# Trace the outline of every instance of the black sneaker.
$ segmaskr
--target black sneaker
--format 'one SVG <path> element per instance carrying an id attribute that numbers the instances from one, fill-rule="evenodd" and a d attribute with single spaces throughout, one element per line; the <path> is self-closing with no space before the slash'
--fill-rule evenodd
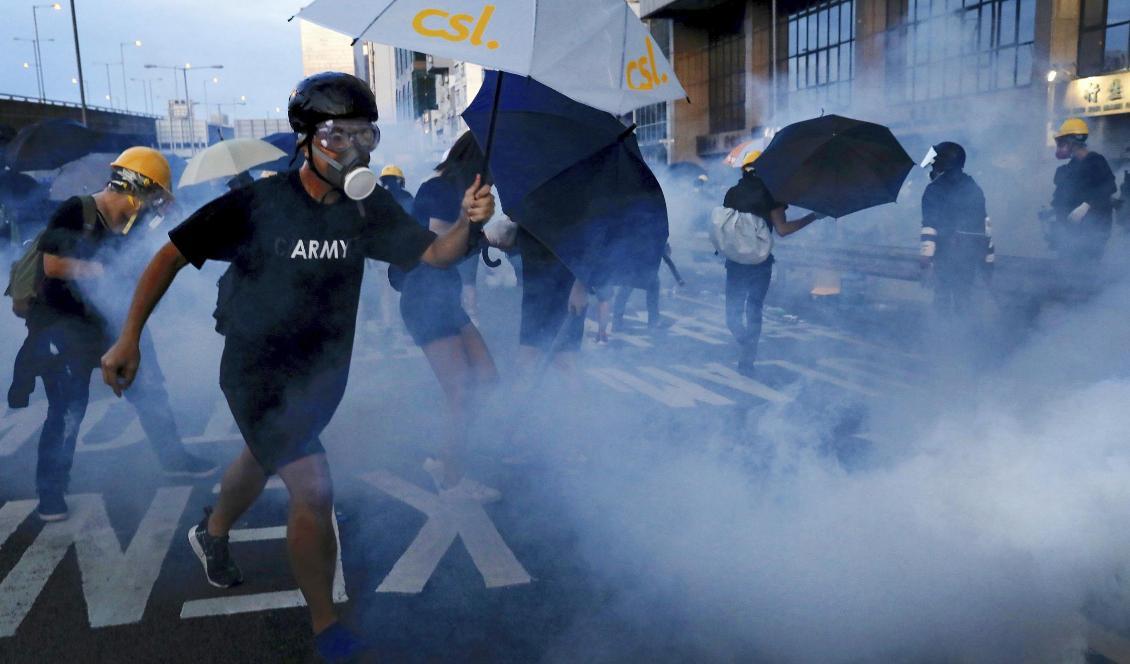
<path id="1" fill-rule="evenodd" d="M 190 528 L 188 532 L 188 539 L 194 552 L 204 567 L 208 582 L 215 587 L 228 588 L 240 584 L 243 580 L 242 572 L 232 559 L 230 555 L 227 536 L 215 537 L 208 534 L 207 529 L 208 520 L 212 511 L 210 507 L 204 509 L 205 515 L 200 523 Z"/>
<path id="2" fill-rule="evenodd" d="M 160 460 L 163 472 L 168 477 L 185 477 L 200 478 L 209 476 L 216 472 L 218 465 L 208 460 L 191 454 L 186 451 L 182 451 L 172 456 Z"/>
<path id="3" fill-rule="evenodd" d="M 315 650 L 324 661 L 334 663 L 355 661 L 357 657 L 365 653 L 368 648 L 367 644 L 358 636 L 339 622 L 335 622 L 315 636 Z"/>
<path id="4" fill-rule="evenodd" d="M 65 520 L 68 516 L 68 507 L 66 502 L 62 493 L 43 494 L 39 501 L 37 512 L 40 519 L 46 522 L 55 522 Z"/>

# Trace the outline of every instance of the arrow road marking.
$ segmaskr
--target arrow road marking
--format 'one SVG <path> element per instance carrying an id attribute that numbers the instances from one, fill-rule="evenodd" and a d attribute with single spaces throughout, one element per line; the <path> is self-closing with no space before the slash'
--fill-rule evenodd
<path id="1" fill-rule="evenodd" d="M 442 558 L 456 539 L 460 537 L 488 588 L 502 587 L 530 583 L 532 578 L 513 554 L 480 504 L 472 501 L 453 499 L 427 491 L 382 470 L 363 475 L 362 479 L 387 494 L 427 515 L 428 519 L 415 539 L 377 589 L 377 592 L 414 593 L 421 592 Z"/>

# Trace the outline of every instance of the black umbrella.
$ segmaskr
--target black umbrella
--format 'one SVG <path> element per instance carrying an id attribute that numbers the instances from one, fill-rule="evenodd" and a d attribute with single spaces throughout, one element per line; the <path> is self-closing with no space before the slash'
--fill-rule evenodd
<path id="1" fill-rule="evenodd" d="M 4 162 L 11 170 L 19 171 L 52 170 L 95 151 L 101 138 L 101 134 L 89 129 L 75 121 L 59 119 L 48 119 L 23 127 L 5 148 Z"/>
<path id="2" fill-rule="evenodd" d="M 489 167 L 505 212 L 555 254 L 580 281 L 598 287 L 619 276 L 657 267 L 668 235 L 666 206 L 660 186 L 644 161 L 631 128 L 625 126 L 614 116 L 577 102 L 529 78 L 488 72 L 481 90 L 462 116 L 482 146 L 494 124 L 493 146 L 489 154 Z M 494 94 L 501 79 L 501 94 Z"/>
<path id="3" fill-rule="evenodd" d="M 756 163 L 757 172 L 776 200 L 833 217 L 841 217 L 863 209 L 895 201 L 906 177 L 915 164 L 888 128 L 880 125 L 835 115 L 829 115 L 792 124 L 779 131 Z"/>

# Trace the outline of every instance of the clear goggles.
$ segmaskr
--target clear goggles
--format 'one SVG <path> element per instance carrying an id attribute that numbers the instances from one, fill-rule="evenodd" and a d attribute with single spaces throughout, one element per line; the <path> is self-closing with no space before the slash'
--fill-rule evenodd
<path id="1" fill-rule="evenodd" d="M 318 124 L 314 133 L 314 137 L 322 147 L 336 153 L 344 152 L 352 146 L 364 152 L 372 152 L 380 142 L 380 131 L 376 124 L 362 119 L 339 119 L 328 120 Z"/>

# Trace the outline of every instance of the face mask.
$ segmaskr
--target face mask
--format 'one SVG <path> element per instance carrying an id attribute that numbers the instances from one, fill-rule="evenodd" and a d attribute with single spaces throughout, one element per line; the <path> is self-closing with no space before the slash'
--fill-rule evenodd
<path id="1" fill-rule="evenodd" d="M 378 183 L 378 175 L 372 170 L 368 168 L 369 153 L 360 151 L 356 146 L 351 146 L 341 153 L 338 160 L 333 159 L 328 153 L 315 144 L 313 148 L 330 167 L 327 172 L 322 175 L 330 184 L 342 190 L 350 199 L 359 201 L 368 197 L 374 190 Z"/>

